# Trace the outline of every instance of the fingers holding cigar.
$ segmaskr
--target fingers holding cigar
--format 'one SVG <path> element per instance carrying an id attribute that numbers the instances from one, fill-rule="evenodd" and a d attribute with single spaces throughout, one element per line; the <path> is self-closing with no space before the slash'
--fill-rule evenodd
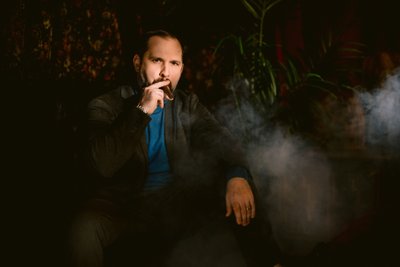
<path id="1" fill-rule="evenodd" d="M 164 95 L 167 100 L 172 101 L 174 98 L 170 85 L 171 84 L 167 84 L 169 85 L 163 86 L 159 89 L 162 89 L 164 91 Z"/>
<path id="2" fill-rule="evenodd" d="M 165 99 L 172 101 L 174 98 L 171 86 L 171 81 L 167 79 L 166 80 L 162 79 L 161 80 L 157 80 L 153 82 L 153 85 L 158 84 L 156 85 L 160 88 L 159 89 L 163 90 Z"/>
<path id="3" fill-rule="evenodd" d="M 162 91 L 163 90 L 165 98 L 166 99 L 170 101 L 172 101 L 174 98 L 172 91 L 171 84 L 172 83 L 168 80 L 158 80 L 154 82 L 156 83 L 161 82 L 169 82 L 166 84 L 164 84 L 159 87 Z"/>

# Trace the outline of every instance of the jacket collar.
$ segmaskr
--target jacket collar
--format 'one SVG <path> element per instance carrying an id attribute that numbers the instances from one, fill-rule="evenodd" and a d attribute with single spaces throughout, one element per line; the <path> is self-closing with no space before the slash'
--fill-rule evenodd
<path id="1" fill-rule="evenodd" d="M 121 98 L 126 99 L 131 98 L 129 97 L 135 96 L 139 94 L 139 90 L 138 90 L 137 86 L 134 86 L 124 85 L 119 87 L 120 88 L 120 92 Z"/>

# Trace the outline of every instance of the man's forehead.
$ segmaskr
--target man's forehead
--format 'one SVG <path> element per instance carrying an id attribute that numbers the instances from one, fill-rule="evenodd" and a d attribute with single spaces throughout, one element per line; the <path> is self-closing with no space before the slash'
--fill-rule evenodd
<path id="1" fill-rule="evenodd" d="M 151 54 L 166 53 L 179 55 L 179 57 L 182 57 L 182 48 L 180 43 L 177 39 L 170 37 L 169 37 L 152 36 L 149 40 L 148 45 L 148 52 Z"/>

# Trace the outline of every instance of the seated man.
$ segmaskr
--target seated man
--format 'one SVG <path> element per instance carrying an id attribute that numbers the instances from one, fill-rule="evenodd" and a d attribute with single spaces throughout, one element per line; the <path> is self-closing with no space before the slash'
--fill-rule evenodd
<path id="1" fill-rule="evenodd" d="M 180 41 L 172 34 L 160 30 L 146 33 L 133 58 L 133 65 L 137 75 L 137 83 L 132 87 L 121 87 L 91 101 L 88 108 L 88 142 L 87 157 L 90 168 L 98 178 L 95 192 L 87 202 L 74 221 L 69 236 L 69 258 L 71 266 L 96 267 L 104 265 L 104 251 L 124 236 L 130 236 L 129 241 L 135 243 L 135 236 L 146 235 L 156 237 L 169 243 L 158 242 L 161 246 L 160 250 L 166 253 L 170 244 L 184 234 L 194 230 L 211 218 L 217 218 L 219 214 L 225 215 L 224 221 L 232 227 L 248 266 L 272 266 L 277 263 L 278 250 L 271 233 L 269 223 L 257 204 L 257 218 L 254 186 L 242 151 L 232 137 L 199 102 L 196 96 L 181 89 L 176 89 L 183 70 L 183 50 Z"/>

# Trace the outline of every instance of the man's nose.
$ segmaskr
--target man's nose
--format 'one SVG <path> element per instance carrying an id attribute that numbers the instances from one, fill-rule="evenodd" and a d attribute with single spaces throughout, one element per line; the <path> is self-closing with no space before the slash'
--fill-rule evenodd
<path id="1" fill-rule="evenodd" d="M 163 64 L 163 65 L 160 72 L 160 76 L 163 77 L 169 77 L 170 73 L 170 72 L 169 68 L 167 64 Z"/>

